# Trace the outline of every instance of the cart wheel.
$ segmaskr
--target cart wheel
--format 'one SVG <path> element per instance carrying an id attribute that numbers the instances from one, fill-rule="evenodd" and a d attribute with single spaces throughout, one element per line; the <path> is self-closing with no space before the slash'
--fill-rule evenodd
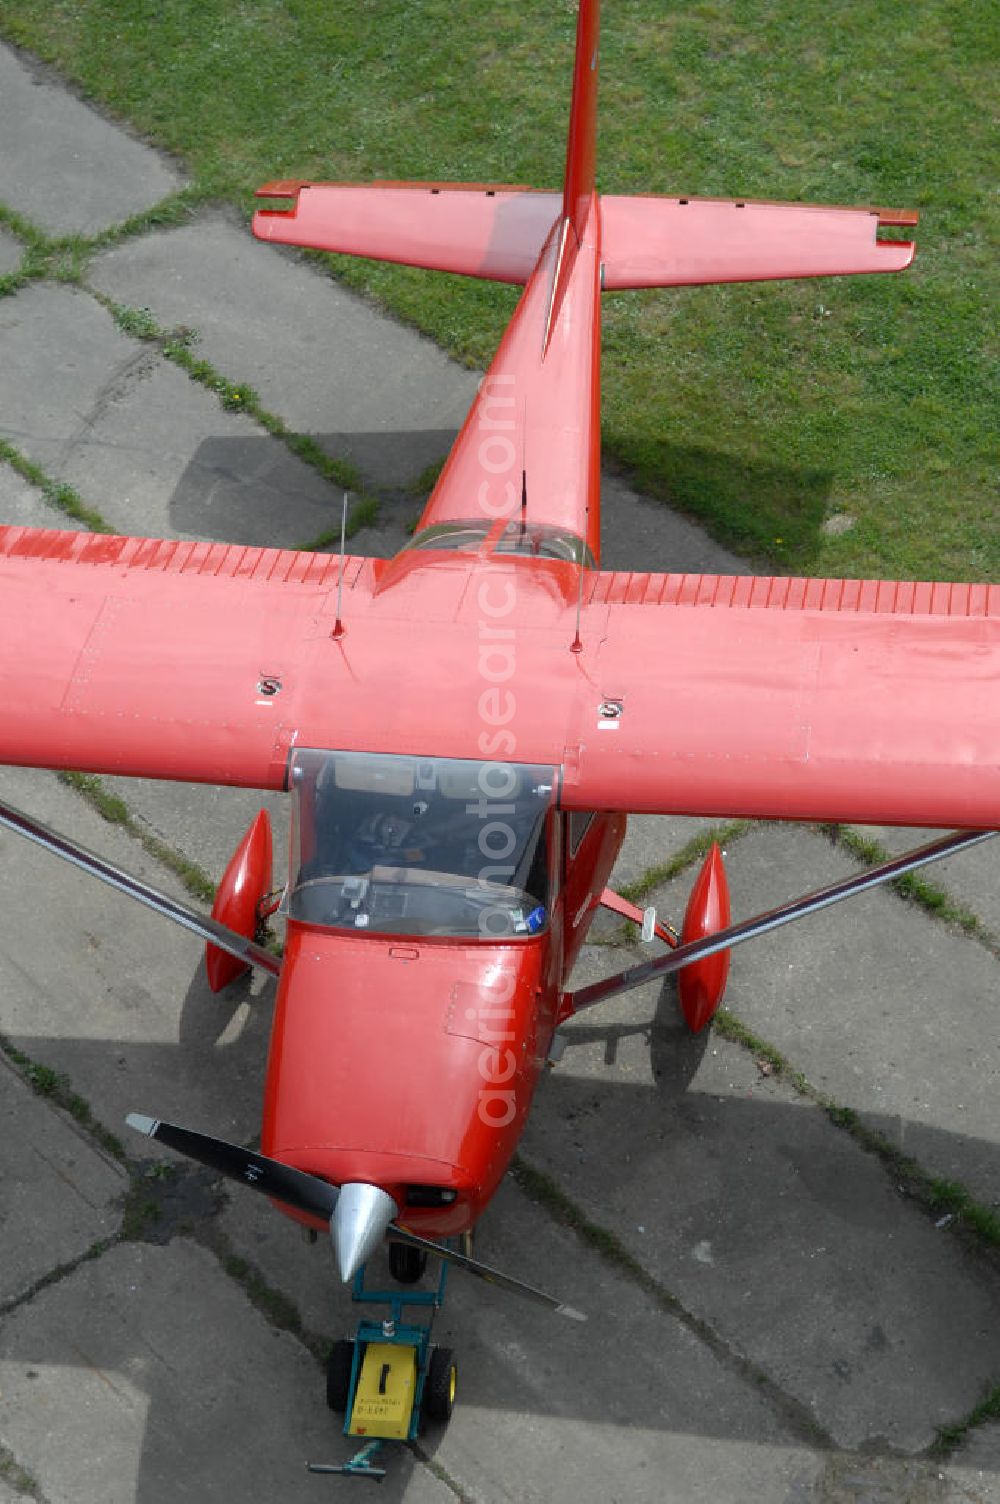
<path id="1" fill-rule="evenodd" d="M 457 1385 L 457 1369 L 451 1348 L 439 1347 L 432 1351 L 424 1389 L 422 1409 L 430 1421 L 443 1424 L 449 1420 L 452 1413 Z"/>
<path id="2" fill-rule="evenodd" d="M 344 1413 L 348 1407 L 354 1352 L 354 1341 L 343 1339 L 335 1342 L 332 1347 L 327 1361 L 326 1374 L 326 1391 L 328 1407 L 335 1412 Z"/>
<path id="3" fill-rule="evenodd" d="M 413 1284 L 420 1280 L 426 1270 L 427 1254 L 422 1250 L 402 1243 L 389 1243 L 389 1258 L 390 1272 L 393 1279 L 402 1284 Z"/>

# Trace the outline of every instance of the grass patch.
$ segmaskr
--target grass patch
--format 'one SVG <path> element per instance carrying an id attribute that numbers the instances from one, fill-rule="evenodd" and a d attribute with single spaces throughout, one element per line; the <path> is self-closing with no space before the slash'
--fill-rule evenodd
<path id="1" fill-rule="evenodd" d="M 724 542 L 781 569 L 818 573 L 990 579 L 1000 566 L 1000 506 L 994 486 L 996 375 L 997 213 L 991 173 L 997 36 L 990 0 L 917 0 L 907 11 L 859 0 L 833 32 L 820 0 L 752 0 L 738 7 L 639 0 L 603 14 L 600 179 L 604 190 L 916 205 L 923 213 L 918 264 L 905 276 L 619 294 L 605 298 L 604 435 L 607 448 L 647 492 L 702 518 Z M 232 0 L 1 0 L 0 31 L 60 67 L 89 95 L 187 162 L 193 186 L 118 234 L 179 218 L 210 197 L 248 208 L 253 186 L 275 177 L 487 179 L 555 187 L 561 181 L 574 26 L 573 6 L 389 1 L 372 8 L 290 0 L 245 7 Z M 338 274 L 472 364 L 488 360 L 517 297 L 509 288 L 342 258 Z M 849 525 L 825 531 L 831 516 Z"/>
<path id="2" fill-rule="evenodd" d="M 147 829 L 143 823 L 134 817 L 123 800 L 109 791 L 99 776 L 63 770 L 57 775 L 61 781 L 83 797 L 104 820 L 123 829 L 140 843 L 148 855 L 172 872 L 181 882 L 189 894 L 209 906 L 215 898 L 216 885 L 207 873 L 198 865 Z"/>
<path id="3" fill-rule="evenodd" d="M 866 1125 L 860 1113 L 850 1107 L 835 1102 L 817 1088 L 775 1047 L 752 1031 L 731 1010 L 720 1008 L 711 1025 L 719 1036 L 748 1050 L 768 1068 L 768 1074 L 782 1077 L 801 1095 L 821 1109 L 833 1125 L 849 1134 L 862 1148 L 878 1157 L 891 1172 L 894 1183 L 936 1220 L 945 1214 L 953 1217 L 956 1226 L 967 1230 L 984 1246 L 992 1250 L 1000 1249 L 1000 1217 L 994 1209 L 976 1200 L 962 1183 L 933 1175 L 884 1136 Z"/>
<path id="4" fill-rule="evenodd" d="M 929 881 L 916 871 L 893 880 L 885 885 L 891 888 L 900 896 L 941 921 L 954 926 L 970 937 L 983 941 L 991 950 L 995 948 L 989 933 L 978 916 L 971 910 L 953 898 L 944 889 Z M 852 854 L 866 866 L 873 867 L 892 860 L 892 853 L 878 840 L 862 834 L 849 826 L 829 824 L 818 827 L 830 840 Z"/>
<path id="5" fill-rule="evenodd" d="M 43 1504 L 44 1496 L 39 1485 L 32 1475 L 18 1464 L 12 1453 L 0 1443 L 0 1479 L 19 1495 L 38 1501 Z"/>
<path id="6" fill-rule="evenodd" d="M 619 892 L 622 897 L 633 903 L 638 904 L 648 897 L 651 892 L 685 871 L 698 861 L 703 859 L 716 841 L 723 848 L 746 835 L 754 828 L 757 822 L 746 820 L 734 820 L 715 825 L 693 837 L 664 863 L 654 866 L 633 882 L 622 886 Z"/>
<path id="7" fill-rule="evenodd" d="M 375 526 L 378 520 L 380 508 L 377 498 L 370 496 L 362 496 L 356 500 L 349 509 L 343 531 L 345 542 L 349 540 L 364 528 Z M 311 541 L 299 545 L 300 551 L 316 551 L 331 549 L 339 551 L 341 536 L 341 525 L 324 531 Z"/>
<path id="8" fill-rule="evenodd" d="M 17 474 L 40 490 L 48 502 L 65 515 L 79 522 L 92 532 L 110 534 L 115 531 L 96 511 L 85 504 L 77 491 L 68 483 L 56 481 L 47 475 L 42 468 L 22 454 L 7 441 L 0 439 L 0 461 L 5 461 Z"/>
<path id="9" fill-rule="evenodd" d="M 360 472 L 353 463 L 330 455 L 310 436 L 290 430 L 281 418 L 264 407 L 255 389 L 247 383 L 233 382 L 196 353 L 198 331 L 185 327 L 169 330 L 159 326 L 149 309 L 118 304 L 98 293 L 92 294 L 106 307 L 121 330 L 132 337 L 156 344 L 164 357 L 185 371 L 189 378 L 215 394 L 225 410 L 232 412 L 243 412 L 281 442 L 298 458 L 316 470 L 330 483 L 344 490 L 362 493 L 356 505 L 372 520 L 377 514 L 377 499 L 365 494 Z M 358 521 L 353 528 L 369 525 L 369 521 Z M 322 546 L 314 543 L 306 547 Z"/>
<path id="10" fill-rule="evenodd" d="M 1000 1420 L 1000 1385 L 994 1386 L 963 1420 L 953 1425 L 938 1427 L 936 1439 L 929 1452 L 932 1457 L 945 1457 L 954 1451 L 966 1438 L 973 1429 L 986 1422 Z"/>
<path id="11" fill-rule="evenodd" d="M 121 1140 L 107 1130 L 94 1116 L 88 1103 L 73 1089 L 67 1076 L 33 1060 L 17 1048 L 4 1036 L 0 1034 L 0 1050 L 37 1094 L 50 1100 L 67 1113 L 112 1157 L 124 1163 L 126 1156 Z"/>

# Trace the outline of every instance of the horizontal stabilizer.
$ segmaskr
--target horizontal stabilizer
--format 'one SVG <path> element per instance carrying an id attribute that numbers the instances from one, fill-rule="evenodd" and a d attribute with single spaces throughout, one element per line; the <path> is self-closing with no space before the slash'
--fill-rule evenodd
<path id="1" fill-rule="evenodd" d="M 911 263 L 915 249 L 911 241 L 878 239 L 879 229 L 916 225 L 916 212 L 711 199 L 606 195 L 601 197 L 604 290 L 900 271 Z"/>
<path id="2" fill-rule="evenodd" d="M 379 183 L 364 185 L 284 181 L 270 183 L 257 190 L 257 198 L 292 201 L 290 206 L 257 210 L 252 229 L 258 239 L 518 284 L 528 280 L 562 205 L 557 193 L 483 184 Z"/>

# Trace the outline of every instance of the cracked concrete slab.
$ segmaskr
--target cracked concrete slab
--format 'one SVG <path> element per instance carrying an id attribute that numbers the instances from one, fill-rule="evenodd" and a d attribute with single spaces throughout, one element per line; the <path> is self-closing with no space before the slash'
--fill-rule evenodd
<path id="1" fill-rule="evenodd" d="M 341 492 L 245 415 L 223 411 L 216 396 L 160 356 L 154 345 L 125 337 L 94 298 L 66 289 L 36 288 L 0 310 L 0 335 L 7 358 L 0 379 L 0 432 L 51 475 L 70 484 L 117 531 L 143 536 L 199 537 L 279 547 L 304 546 L 340 522 Z M 50 358 L 54 347 L 61 352 L 54 370 Z"/>
<path id="2" fill-rule="evenodd" d="M 179 1498 L 314 1501 L 322 1484 L 304 1470 L 305 1460 L 322 1460 L 338 1440 L 333 1419 L 322 1407 L 302 1407 L 297 1395 L 322 1378 L 314 1360 L 294 1338 L 271 1327 L 209 1253 L 182 1238 L 165 1248 L 126 1243 L 73 1271 L 7 1320 L 0 1335 L 0 1429 L 15 1460 L 36 1479 L 48 1504 L 165 1503 Z M 426 1502 L 450 1500 L 454 1495 L 413 1458 L 405 1455 L 390 1495 L 398 1498 L 407 1476 L 423 1475 L 408 1496 Z"/>
<path id="3" fill-rule="evenodd" d="M 0 854 L 18 861 L 19 882 L 7 888 L 0 958 L 3 999 L 2 1030 L 31 1059 L 67 1075 L 104 1125 L 123 1138 L 125 1113 L 135 1110 L 191 1123 L 231 1139 L 246 1140 L 260 1128 L 260 1091 L 273 997 L 272 983 L 239 983 L 221 1000 L 209 993 L 200 944 L 193 936 L 82 875 L 66 863 L 6 832 L 0 835 Z M 103 819 L 52 774 L 5 768 L 0 773 L 0 796 L 185 902 L 193 902 L 175 878 L 148 858 L 137 841 Z M 159 1153 L 157 1147 L 136 1139 L 128 1152 Z"/>
<path id="4" fill-rule="evenodd" d="M 50 1271 L 81 1257 L 88 1249 L 117 1232 L 121 1214 L 120 1203 L 129 1185 L 123 1167 L 102 1152 L 72 1120 L 36 1094 L 0 1054 L 0 1212 L 5 1229 L 3 1258 L 0 1262 L 0 1307 L 22 1298 Z"/>
<path id="5" fill-rule="evenodd" d="M 91 284 L 120 303 L 148 307 L 161 327 L 192 326 L 201 336 L 196 350 L 232 380 L 251 383 L 267 407 L 281 416 L 291 428 L 314 435 L 329 454 L 354 461 L 372 483 L 386 487 L 404 486 L 447 452 L 476 390 L 478 375 L 456 365 L 431 342 L 384 318 L 304 260 L 251 240 L 245 228 L 214 212 L 186 226 L 151 234 L 110 249 L 95 259 L 88 276 Z"/>
<path id="6" fill-rule="evenodd" d="M 568 1047 L 557 1071 L 543 1083 L 524 1141 L 525 1158 L 544 1169 L 596 1223 L 609 1230 L 664 1287 L 815 1415 L 817 1423 L 843 1448 L 881 1443 L 912 1452 L 930 1445 L 939 1426 L 965 1414 L 1000 1370 L 1000 1335 L 995 1326 L 997 1280 L 898 1194 L 881 1164 L 778 1078 L 762 1076 L 750 1053 L 713 1035 L 685 1038 L 670 985 L 637 990 L 565 1025 Z M 591 946 L 576 969 L 578 983 L 619 969 L 620 956 Z"/>
<path id="7" fill-rule="evenodd" d="M 183 187 L 183 178 L 176 166 L 73 95 L 46 67 L 0 43 L 0 138 L 5 143 L 0 159 L 0 200 L 50 235 L 80 234 L 91 236 L 148 208 Z"/>
<path id="8" fill-rule="evenodd" d="M 815 1084 L 937 1174 L 960 1180 L 987 1203 L 1000 1199 L 1000 1120 L 996 1111 L 1000 1084 L 1000 1048 L 996 1036 L 996 960 L 985 948 L 930 920 L 925 912 L 881 888 L 734 951 L 728 1003 L 751 1029 L 777 1046 Z M 857 871 L 857 860 L 806 829 L 769 825 L 734 845 L 728 864 L 735 917 L 761 912 L 804 889 L 815 888 Z"/>

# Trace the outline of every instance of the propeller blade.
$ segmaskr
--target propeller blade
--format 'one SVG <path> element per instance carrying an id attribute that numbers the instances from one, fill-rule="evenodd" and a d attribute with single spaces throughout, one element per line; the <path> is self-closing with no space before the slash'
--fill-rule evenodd
<path id="1" fill-rule="evenodd" d="M 281 1162 L 229 1142 L 140 1114 L 130 1113 L 126 1119 L 128 1126 L 196 1161 L 295 1209 L 329 1221 L 339 1200 L 339 1190 L 318 1177 L 297 1170 Z"/>
<path id="2" fill-rule="evenodd" d="M 186 1156 L 299 1211 L 331 1221 L 331 1232 L 340 1265 L 358 1267 L 352 1256 L 364 1241 L 366 1259 L 383 1234 L 391 1241 L 407 1244 L 452 1264 L 485 1281 L 576 1321 L 587 1320 L 585 1314 L 532 1286 L 450 1248 L 415 1234 L 393 1222 L 386 1227 L 383 1217 L 396 1207 L 387 1194 L 372 1186 L 352 1185 L 344 1188 L 346 1193 L 357 1193 L 358 1206 L 350 1206 L 340 1247 L 334 1214 L 342 1192 L 324 1180 L 232 1143 L 137 1113 L 129 1113 L 126 1119 L 128 1126 Z M 374 1208 L 362 1193 L 375 1191 L 388 1205 Z M 370 1236 L 376 1223 L 380 1223 L 377 1237 Z"/>
<path id="3" fill-rule="evenodd" d="M 548 1294 L 528 1284 L 448 1247 L 421 1237 L 395 1224 L 391 1224 L 386 1235 L 389 1240 L 409 1245 L 457 1266 L 485 1282 L 519 1295 L 556 1313 L 576 1321 L 587 1321 L 586 1314 Z"/>
<path id="4" fill-rule="evenodd" d="M 15 832 L 142 904 L 247 964 L 264 970 L 275 976 L 280 975 L 281 961 L 267 950 L 215 920 L 173 899 L 12 806 L 0 802 L 0 825 Z"/>

